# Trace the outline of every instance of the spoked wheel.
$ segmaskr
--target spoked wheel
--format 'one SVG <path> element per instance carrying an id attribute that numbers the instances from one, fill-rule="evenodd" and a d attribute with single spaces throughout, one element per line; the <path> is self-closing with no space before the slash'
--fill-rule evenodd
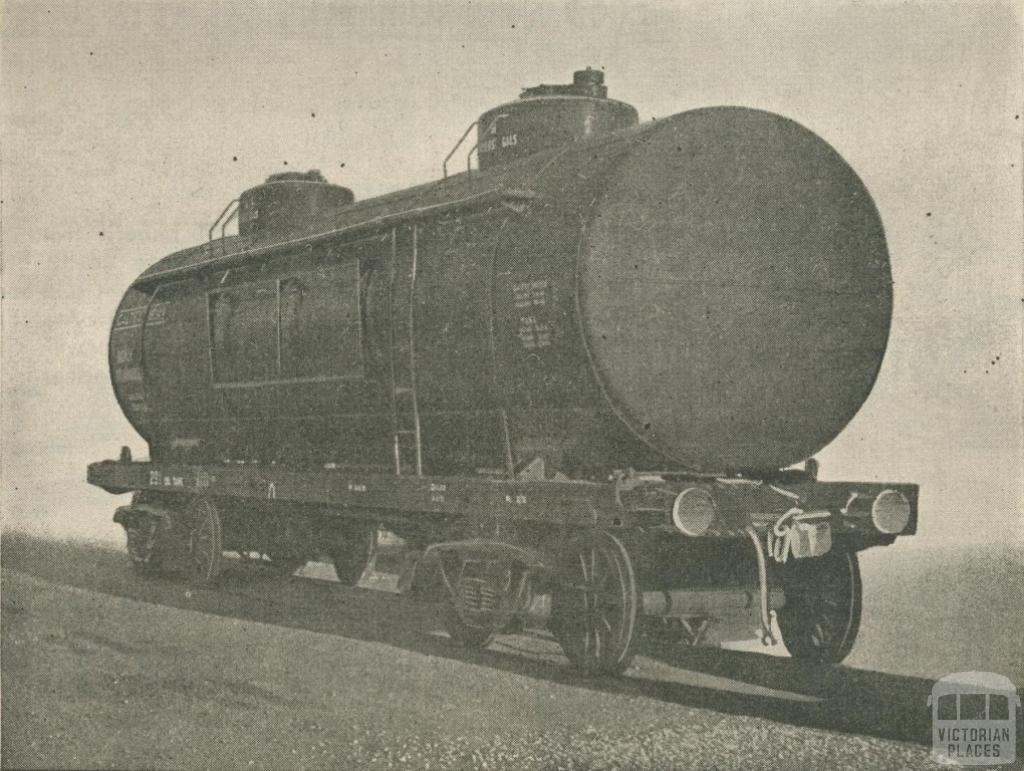
<path id="1" fill-rule="evenodd" d="M 793 658 L 820 663 L 838 664 L 851 652 L 859 627 L 862 604 L 862 586 L 857 553 L 841 549 L 834 549 L 821 557 L 795 560 L 785 566 L 782 575 L 786 596 L 786 604 L 778 613 L 778 621 L 784 643 Z"/>
<path id="2" fill-rule="evenodd" d="M 349 586 L 355 586 L 359 581 L 376 548 L 378 524 L 355 522 L 340 534 L 330 552 L 338 581 Z"/>
<path id="3" fill-rule="evenodd" d="M 193 583 L 202 585 L 211 583 L 219 575 L 222 565 L 222 534 L 220 517 L 216 508 L 212 502 L 205 498 L 199 500 L 192 506 L 189 519 L 187 573 Z"/>
<path id="4" fill-rule="evenodd" d="M 552 595 L 551 628 L 566 655 L 575 667 L 586 675 L 619 674 L 628 667 L 633 657 L 640 600 L 633 565 L 625 546 L 615 535 L 605 532 L 586 542 L 576 544 L 570 551 L 564 576 Z"/>

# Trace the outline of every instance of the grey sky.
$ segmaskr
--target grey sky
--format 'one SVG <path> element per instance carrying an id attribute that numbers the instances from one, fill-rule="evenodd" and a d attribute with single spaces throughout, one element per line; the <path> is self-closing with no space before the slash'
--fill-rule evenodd
<path id="1" fill-rule="evenodd" d="M 828 478 L 909 480 L 922 484 L 922 533 L 1006 540 L 1007 524 L 1022 538 L 1022 335 L 1021 16 L 1012 3 L 810 3 L 535 4 L 491 2 L 392 4 L 5 3 L 3 9 L 3 407 L 5 516 L 18 523 L 41 518 L 52 531 L 107 535 L 113 499 L 82 484 L 86 462 L 115 455 L 121 443 L 143 448 L 114 403 L 106 372 L 106 330 L 123 288 L 146 266 L 166 253 L 198 241 L 226 202 L 273 171 L 316 168 L 364 198 L 439 176 L 441 158 L 477 114 L 537 82 L 563 82 L 582 65 L 605 68 L 611 96 L 635 104 L 644 120 L 708 104 L 740 104 L 778 111 L 813 129 L 836 147 L 862 176 L 880 209 L 889 236 L 896 286 L 896 309 L 888 354 L 874 394 L 843 435 L 819 456 Z"/>

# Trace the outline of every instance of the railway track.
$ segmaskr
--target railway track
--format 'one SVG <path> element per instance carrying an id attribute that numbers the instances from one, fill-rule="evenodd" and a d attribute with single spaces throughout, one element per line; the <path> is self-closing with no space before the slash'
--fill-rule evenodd
<path id="1" fill-rule="evenodd" d="M 923 706 L 931 681 L 839 667 L 810 671 L 785 659 L 728 651 L 696 651 L 686 655 L 649 640 L 625 677 L 581 678 L 565 667 L 558 645 L 546 635 L 503 635 L 486 651 L 454 647 L 440 628 L 434 608 L 394 594 L 347 587 L 321 578 L 271 579 L 246 566 L 231 566 L 217 588 L 193 589 L 171 581 L 134 579 L 123 555 L 106 548 L 4 536 L 4 748 L 17 748 L 49 766 L 73 765 L 60 746 L 76 746 L 78 765 L 181 767 L 425 767 L 615 767 L 749 767 L 760 758 L 781 767 L 815 767 L 836 762 L 868 767 L 920 766 L 927 762 L 928 721 Z"/>

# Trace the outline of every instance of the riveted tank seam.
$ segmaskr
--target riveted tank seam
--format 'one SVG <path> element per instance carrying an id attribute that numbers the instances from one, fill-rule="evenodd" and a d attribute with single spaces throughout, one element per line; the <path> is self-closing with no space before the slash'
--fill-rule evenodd
<path id="1" fill-rule="evenodd" d="M 156 301 L 157 296 L 172 284 L 163 284 L 156 287 L 152 293 L 146 306 L 139 332 L 139 365 L 142 375 L 143 391 L 148 400 L 150 388 L 146 365 L 146 335 L 148 322 L 151 311 Z M 153 441 L 153 437 L 145 437 L 149 443 Z"/>
<path id="2" fill-rule="evenodd" d="M 488 343 L 490 358 L 491 382 L 491 395 L 497 410 L 501 424 L 505 461 L 510 478 L 514 477 L 514 459 L 506 398 L 499 388 L 499 378 L 498 374 L 499 362 L 495 333 L 495 292 L 497 251 L 502 233 L 508 226 L 509 218 L 506 214 L 491 240 L 489 251 L 489 262 L 487 278 L 488 291 L 486 312 L 488 320 Z"/>
<path id="3" fill-rule="evenodd" d="M 603 375 L 593 354 L 590 338 L 584 319 L 584 308 L 581 289 L 581 275 L 583 260 L 583 248 L 588 226 L 595 215 L 600 195 L 591 200 L 586 217 L 581 214 L 580 230 L 577 242 L 574 271 L 574 310 L 581 342 L 592 376 L 604 400 L 616 418 L 634 437 L 657 454 L 668 458 L 685 466 L 683 461 L 659 448 L 635 428 L 638 422 L 633 415 L 618 402 L 609 391 Z M 636 149 L 631 147 L 612 162 L 605 171 L 605 175 L 612 175 Z M 638 139 L 638 146 L 642 146 L 649 142 L 656 133 L 648 128 Z"/>
<path id="4" fill-rule="evenodd" d="M 108 337 L 107 349 L 108 355 L 108 377 L 118 405 L 131 426 L 135 429 L 138 434 L 148 441 L 147 437 L 140 427 L 132 411 L 129 410 L 121 395 L 121 390 L 113 378 L 115 370 L 113 352 L 114 333 L 121 306 L 127 293 L 133 291 L 141 291 L 130 286 L 118 304 L 111 322 Z M 148 308 L 154 298 L 150 296 L 146 304 L 146 314 L 148 317 Z M 142 356 L 141 327 L 139 348 L 140 362 Z"/>

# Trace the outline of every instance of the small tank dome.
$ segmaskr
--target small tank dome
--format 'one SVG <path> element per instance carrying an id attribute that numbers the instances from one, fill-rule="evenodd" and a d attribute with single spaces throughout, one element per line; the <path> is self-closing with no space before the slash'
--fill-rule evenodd
<path id="1" fill-rule="evenodd" d="M 239 235 L 284 234 L 290 231 L 307 230 L 353 202 L 355 197 L 350 189 L 328 183 L 318 169 L 305 172 L 287 172 L 270 175 L 265 182 L 242 193 L 239 199 Z"/>
<path id="2" fill-rule="evenodd" d="M 485 169 L 506 164 L 543 150 L 628 128 L 638 124 L 638 114 L 631 105 L 607 98 L 607 88 L 604 84 L 604 72 L 588 68 L 574 72 L 572 84 L 553 85 L 543 84 L 523 89 L 518 101 L 498 106 L 484 113 L 478 121 L 478 151 L 480 168 Z"/>

